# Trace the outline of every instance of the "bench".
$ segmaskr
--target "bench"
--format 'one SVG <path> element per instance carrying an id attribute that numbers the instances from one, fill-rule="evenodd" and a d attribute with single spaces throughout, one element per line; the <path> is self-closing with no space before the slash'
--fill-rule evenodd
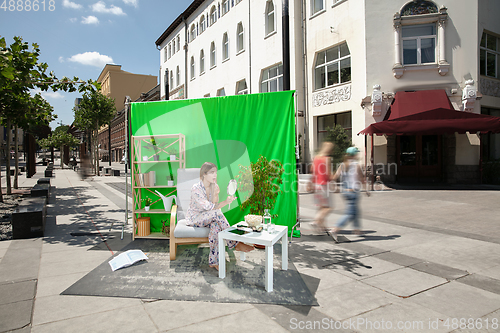
<path id="1" fill-rule="evenodd" d="M 50 182 L 49 184 L 45 183 L 39 184 L 38 183 L 34 185 L 30 192 L 31 192 L 31 197 L 44 197 L 46 198 L 46 202 L 48 202 L 49 198 L 50 190 Z"/>
<path id="2" fill-rule="evenodd" d="M 50 184 L 50 178 L 46 177 L 48 178 L 40 178 L 37 180 L 37 184 Z"/>
<path id="3" fill-rule="evenodd" d="M 12 223 L 13 239 L 21 239 L 37 237 L 43 237 L 45 228 L 46 218 L 46 201 L 42 196 L 37 198 L 24 198 L 23 200 L 12 214 Z"/>
<path id="4" fill-rule="evenodd" d="M 112 171 L 112 175 L 115 176 L 120 176 L 120 170 L 113 169 Z"/>
<path id="5" fill-rule="evenodd" d="M 44 173 L 44 176 L 47 177 L 52 177 L 53 175 L 53 169 L 48 167 L 47 168 Z"/>

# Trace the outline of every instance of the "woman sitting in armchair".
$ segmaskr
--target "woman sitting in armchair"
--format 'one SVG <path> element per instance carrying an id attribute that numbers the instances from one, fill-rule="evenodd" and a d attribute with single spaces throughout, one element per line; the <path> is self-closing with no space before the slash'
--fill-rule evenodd
<path id="1" fill-rule="evenodd" d="M 219 203 L 219 194 L 220 190 L 217 184 L 217 168 L 215 164 L 206 161 L 201 167 L 200 172 L 200 177 L 201 181 L 192 187 L 190 204 L 186 214 L 187 225 L 198 227 L 209 227 L 210 231 L 208 236 L 210 248 L 209 261 L 209 266 L 218 269 L 218 233 L 223 230 L 229 227 L 229 223 L 222 213 L 220 209 L 235 200 L 235 197 L 230 196 L 225 200 Z M 248 252 L 254 249 L 254 247 L 240 242 L 232 241 L 227 241 L 228 248 L 239 251 Z"/>

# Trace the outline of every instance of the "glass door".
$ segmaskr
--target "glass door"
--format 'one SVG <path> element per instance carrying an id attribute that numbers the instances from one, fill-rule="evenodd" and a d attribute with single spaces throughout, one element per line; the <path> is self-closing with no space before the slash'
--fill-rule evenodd
<path id="1" fill-rule="evenodd" d="M 398 148 L 397 152 L 398 164 L 397 176 L 399 181 L 405 182 L 439 182 L 441 179 L 441 140 L 439 135 L 422 135 L 410 136 L 404 135 L 398 137 Z"/>

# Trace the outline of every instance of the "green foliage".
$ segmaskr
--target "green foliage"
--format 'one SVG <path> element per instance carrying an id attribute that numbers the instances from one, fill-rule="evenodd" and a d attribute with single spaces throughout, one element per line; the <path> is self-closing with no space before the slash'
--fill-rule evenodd
<path id="1" fill-rule="evenodd" d="M 280 161 L 274 160 L 268 161 L 266 157 L 260 156 L 257 162 L 253 163 L 249 166 L 244 166 L 240 165 L 240 169 L 239 173 L 236 177 L 238 184 L 238 191 L 243 192 L 252 193 L 251 196 L 240 205 L 240 210 L 250 208 L 250 214 L 260 215 L 264 215 L 264 209 L 269 209 L 271 212 L 274 207 L 278 195 L 281 191 L 280 186 L 283 182 L 282 178 L 284 171 L 283 165 Z"/>
<path id="2" fill-rule="evenodd" d="M 327 127 L 327 135 L 325 140 L 329 141 L 334 143 L 334 147 L 332 155 L 333 163 L 334 167 L 343 161 L 343 158 L 347 149 L 352 146 L 352 141 L 345 130 L 341 125 L 337 124 L 334 128 Z"/>
<path id="3" fill-rule="evenodd" d="M 142 201 L 145 207 L 146 206 L 150 206 L 153 202 L 153 200 L 151 198 L 147 197 L 144 199 L 142 199 Z"/>
<path id="4" fill-rule="evenodd" d="M 79 105 L 74 108 L 75 126 L 83 130 L 97 130 L 99 125 L 108 124 L 112 119 L 116 110 L 114 100 L 105 96 L 98 91 L 89 91 L 85 92 Z"/>
<path id="5" fill-rule="evenodd" d="M 47 138 L 41 139 L 37 141 L 39 145 L 43 148 L 48 148 L 52 147 L 57 148 L 64 146 L 75 147 L 79 145 L 80 141 L 72 135 L 62 130 L 56 131 L 57 129 Z M 64 127 L 63 125 L 59 127 Z"/>

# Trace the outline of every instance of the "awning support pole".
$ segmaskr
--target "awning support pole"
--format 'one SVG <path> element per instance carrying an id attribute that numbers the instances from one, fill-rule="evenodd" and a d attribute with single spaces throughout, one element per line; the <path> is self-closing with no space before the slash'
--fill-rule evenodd
<path id="1" fill-rule="evenodd" d="M 371 135 L 371 161 L 370 159 L 371 165 L 371 191 L 375 190 L 374 189 L 374 176 L 375 172 L 374 165 L 374 137 L 372 133 Z"/>
<path id="2" fill-rule="evenodd" d="M 479 133 L 480 147 L 480 159 L 479 163 L 480 179 L 480 184 L 483 184 L 483 146 L 482 133 Z"/>

